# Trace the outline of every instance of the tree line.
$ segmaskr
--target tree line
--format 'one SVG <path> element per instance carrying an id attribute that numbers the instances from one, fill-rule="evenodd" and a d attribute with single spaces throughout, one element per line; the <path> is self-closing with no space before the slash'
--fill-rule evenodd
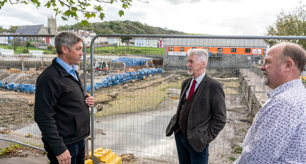
<path id="1" fill-rule="evenodd" d="M 143 24 L 137 21 L 132 21 L 126 20 L 124 21 L 107 21 L 96 23 L 89 23 L 85 28 L 81 23 L 77 23 L 73 25 L 67 25 L 58 27 L 59 32 L 60 31 L 67 30 L 81 30 L 92 31 L 98 34 L 186 34 L 186 33 L 178 31 L 168 29 L 159 27 L 155 27 L 147 25 L 148 24 Z"/>

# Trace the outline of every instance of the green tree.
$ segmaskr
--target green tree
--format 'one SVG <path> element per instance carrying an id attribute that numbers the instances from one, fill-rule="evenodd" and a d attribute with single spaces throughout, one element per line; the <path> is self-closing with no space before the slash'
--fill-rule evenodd
<path id="1" fill-rule="evenodd" d="M 283 10 L 277 17 L 277 18 L 276 22 L 272 25 L 268 26 L 266 35 L 277 36 L 305 36 L 306 34 L 306 5 L 301 5 L 293 10 L 292 12 L 286 13 Z M 306 48 L 306 40 L 285 40 L 287 41 L 295 42 L 301 45 L 305 48 Z M 270 44 L 274 44 L 278 41 L 271 39 L 265 41 L 269 43 Z M 285 41 L 284 40 L 280 40 L 283 41 Z"/>
<path id="2" fill-rule="evenodd" d="M 85 18 L 86 19 L 80 21 L 83 26 L 88 26 L 88 19 L 97 17 L 103 20 L 105 16 L 104 10 L 105 4 L 111 4 L 118 3 L 122 6 L 121 7 L 118 12 L 119 16 L 123 16 L 124 14 L 124 10 L 129 8 L 130 7 L 133 0 L 3 0 L 1 1 L 0 2 L 0 9 L 8 3 L 12 4 L 12 5 L 20 3 L 23 4 L 29 5 L 33 5 L 36 7 L 40 7 L 42 4 L 48 8 L 50 8 L 54 10 L 56 14 L 56 15 L 60 15 L 63 20 L 68 20 L 68 18 L 73 18 L 77 20 L 79 19 L 79 15 L 82 14 Z M 147 3 L 147 0 L 137 0 L 143 2 Z"/>
<path id="3" fill-rule="evenodd" d="M 1 25 L 0 27 L 0 33 L 6 32 L 5 31 L 5 30 Z"/>
<path id="4" fill-rule="evenodd" d="M 129 36 L 123 36 L 122 38 L 121 36 L 121 41 L 122 43 L 126 43 L 128 45 L 128 49 L 129 51 L 130 44 L 130 40 L 133 38 Z"/>
<path id="5" fill-rule="evenodd" d="M 73 25 L 67 25 L 58 27 L 59 32 L 60 31 L 67 30 L 72 30 L 72 29 L 76 30 L 80 30 L 81 29 L 89 31 L 93 31 L 98 34 L 186 34 L 184 33 L 179 31 L 169 30 L 158 27 L 154 27 L 143 24 L 139 22 L 127 21 L 104 21 L 102 22 L 95 23 L 91 23 L 86 27 L 82 27 L 80 23 L 77 23 Z"/>
<path id="6" fill-rule="evenodd" d="M 12 43 L 12 50 L 13 48 L 15 52 L 16 51 L 18 47 L 23 46 L 23 42 L 21 38 L 17 37 L 15 37 L 8 42 Z"/>

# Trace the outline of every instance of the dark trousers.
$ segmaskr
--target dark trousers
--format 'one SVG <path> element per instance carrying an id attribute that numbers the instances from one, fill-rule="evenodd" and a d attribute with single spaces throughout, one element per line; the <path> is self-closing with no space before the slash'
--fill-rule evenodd
<path id="1" fill-rule="evenodd" d="M 209 153 L 208 148 L 209 146 L 206 147 L 203 152 L 197 152 L 193 150 L 193 149 L 186 138 L 182 133 L 181 131 L 180 131 L 175 134 L 176 145 L 180 164 L 208 164 L 208 159 Z"/>
<path id="2" fill-rule="evenodd" d="M 76 143 L 68 145 L 66 145 L 68 150 L 69 150 L 71 156 L 71 164 L 84 164 L 85 156 L 85 143 L 84 139 Z M 50 161 L 50 164 L 58 164 L 58 161 L 55 155 L 51 149 L 48 143 L 43 139 L 44 147 L 47 152 L 47 156 Z"/>

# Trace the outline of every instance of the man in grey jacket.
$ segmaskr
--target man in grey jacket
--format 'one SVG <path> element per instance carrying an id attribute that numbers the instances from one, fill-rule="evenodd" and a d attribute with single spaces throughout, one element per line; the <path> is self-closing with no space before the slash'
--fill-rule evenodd
<path id="1" fill-rule="evenodd" d="M 166 130 L 166 136 L 171 136 L 174 131 L 179 161 L 182 164 L 208 164 L 208 151 L 209 143 L 216 138 L 218 134 L 223 128 L 226 122 L 226 118 L 225 95 L 221 84 L 217 81 L 213 79 L 206 74 L 206 68 L 208 60 L 208 52 L 203 49 L 190 49 L 187 53 L 188 56 L 187 61 L 187 70 L 189 75 L 193 77 L 187 79 L 182 82 L 182 86 L 179 103 L 176 114 L 172 118 Z"/>

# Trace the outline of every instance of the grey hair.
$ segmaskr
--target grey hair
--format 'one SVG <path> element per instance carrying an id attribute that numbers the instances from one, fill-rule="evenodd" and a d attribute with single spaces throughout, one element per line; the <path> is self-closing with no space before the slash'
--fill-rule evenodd
<path id="1" fill-rule="evenodd" d="M 188 56 L 192 55 L 196 55 L 202 60 L 200 61 L 205 61 L 207 66 L 209 56 L 207 50 L 203 49 L 189 49 L 187 53 Z"/>
<path id="2" fill-rule="evenodd" d="M 55 47 L 58 54 L 58 55 L 62 55 L 63 51 L 62 53 L 61 47 L 64 46 L 65 46 L 70 50 L 73 45 L 81 41 L 82 43 L 83 41 L 83 39 L 77 35 L 71 32 L 63 32 L 59 33 L 59 34 L 55 36 Z"/>

